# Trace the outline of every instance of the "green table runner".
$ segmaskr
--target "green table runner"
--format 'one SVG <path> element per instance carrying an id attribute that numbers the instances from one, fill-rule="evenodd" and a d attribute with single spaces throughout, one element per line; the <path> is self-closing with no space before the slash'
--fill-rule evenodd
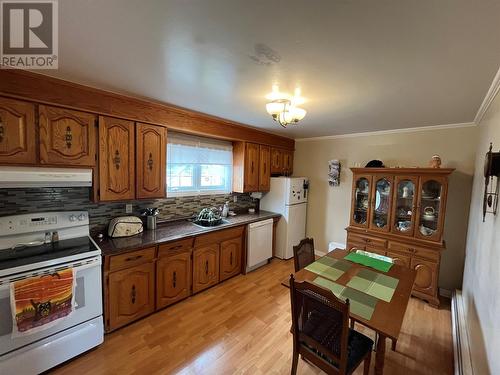
<path id="1" fill-rule="evenodd" d="M 382 300 L 386 302 L 390 302 L 392 298 L 399 281 L 398 279 L 366 269 L 360 269 L 356 276 L 353 277 L 347 284 L 347 286 Z"/>
<path id="2" fill-rule="evenodd" d="M 309 271 L 329 279 L 333 281 L 337 280 L 345 271 L 351 267 L 349 263 L 344 261 L 335 259 L 328 257 L 324 257 L 319 259 L 311 264 L 304 268 Z"/>
<path id="3" fill-rule="evenodd" d="M 385 272 L 389 271 L 393 264 L 388 262 L 384 261 L 364 255 L 352 252 L 343 258 L 350 261 L 356 263 L 369 267 L 373 268 L 380 271 Z"/>
<path id="4" fill-rule="evenodd" d="M 318 276 L 313 282 L 314 283 L 327 289 L 331 290 L 336 297 L 344 301 L 349 298 L 350 306 L 350 312 L 366 320 L 370 320 L 371 318 L 378 300 L 374 297 L 358 291 L 349 287 L 345 287 L 339 284 Z"/>

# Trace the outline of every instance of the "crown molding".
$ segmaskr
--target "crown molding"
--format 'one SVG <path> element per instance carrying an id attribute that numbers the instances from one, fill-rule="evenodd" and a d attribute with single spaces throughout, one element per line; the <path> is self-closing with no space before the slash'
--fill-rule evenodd
<path id="1" fill-rule="evenodd" d="M 474 121 L 477 125 L 480 123 L 484 115 L 500 90 L 500 68 L 499 68 L 487 93 L 483 100 L 483 101 L 476 114 Z"/>
<path id="2" fill-rule="evenodd" d="M 334 139 L 350 138 L 370 136 L 381 135 L 395 134 L 402 133 L 408 133 L 428 131 L 472 127 L 476 126 L 476 122 L 468 122 L 466 123 L 447 124 L 441 125 L 406 128 L 397 129 L 376 131 L 345 134 L 326 136 L 313 137 L 305 138 L 300 138 L 294 140 L 297 142 L 312 141 Z"/>

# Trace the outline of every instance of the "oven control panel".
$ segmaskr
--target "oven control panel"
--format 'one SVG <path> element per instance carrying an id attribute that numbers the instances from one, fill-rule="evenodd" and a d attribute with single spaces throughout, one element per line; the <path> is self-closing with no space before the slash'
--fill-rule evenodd
<path id="1" fill-rule="evenodd" d="M 69 211 L 67 212 L 53 212 L 29 214 L 16 215 L 0 217 L 0 236 L 4 236 L 43 231 L 57 230 L 74 227 L 85 226 L 89 226 L 89 219 L 88 212 L 84 211 Z"/>

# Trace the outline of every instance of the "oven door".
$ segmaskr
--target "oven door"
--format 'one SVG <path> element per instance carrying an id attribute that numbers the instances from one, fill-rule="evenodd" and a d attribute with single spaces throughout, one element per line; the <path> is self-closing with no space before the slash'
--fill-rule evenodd
<path id="1" fill-rule="evenodd" d="M 9 277 L 0 278 L 0 361 L 2 356 L 24 346 L 35 342 L 102 315 L 101 256 L 59 265 L 37 271 L 32 273 L 28 272 Z M 46 272 L 51 273 L 62 270 L 69 267 L 73 267 L 75 271 L 76 286 L 75 291 L 75 298 L 76 306 L 74 312 L 66 318 L 62 319 L 60 323 L 45 330 L 21 337 L 13 338 L 11 336 L 13 325 L 13 321 L 10 302 L 10 284 L 15 281 L 32 276 L 39 275 Z"/>

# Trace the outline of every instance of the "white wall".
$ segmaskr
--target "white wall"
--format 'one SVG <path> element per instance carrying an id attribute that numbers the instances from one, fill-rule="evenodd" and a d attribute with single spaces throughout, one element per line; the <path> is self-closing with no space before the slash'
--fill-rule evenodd
<path id="1" fill-rule="evenodd" d="M 482 203 L 484 188 L 483 166 L 486 152 L 488 151 L 489 143 L 493 141 L 494 151 L 500 150 L 500 95 L 497 96 L 479 125 L 479 137 L 476 155 L 475 169 L 467 240 L 465 265 L 463 285 L 463 293 L 470 340 L 471 340 L 471 356 L 475 374 L 500 374 L 500 212 L 495 216 L 487 213 L 486 222 L 482 223 Z"/>
<path id="2" fill-rule="evenodd" d="M 307 235 L 314 238 L 318 251 L 327 251 L 329 241 L 345 243 L 346 237 L 345 229 L 349 222 L 351 195 L 352 173 L 348 168 L 360 163 L 363 167 L 369 160 L 378 159 L 383 160 L 386 166 L 427 166 L 433 154 L 439 154 L 442 158 L 444 167 L 452 167 L 457 169 L 450 177 L 445 234 L 447 249 L 443 254 L 439 283 L 441 287 L 449 289 L 460 288 L 462 283 L 468 216 L 478 130 L 476 126 L 446 129 L 359 136 L 346 138 L 325 139 L 297 142 L 294 160 L 294 176 L 309 176 L 311 185 L 308 207 L 307 226 Z M 339 159 L 342 165 L 341 184 L 337 187 L 330 187 L 327 181 L 328 161 L 332 159 Z"/>

